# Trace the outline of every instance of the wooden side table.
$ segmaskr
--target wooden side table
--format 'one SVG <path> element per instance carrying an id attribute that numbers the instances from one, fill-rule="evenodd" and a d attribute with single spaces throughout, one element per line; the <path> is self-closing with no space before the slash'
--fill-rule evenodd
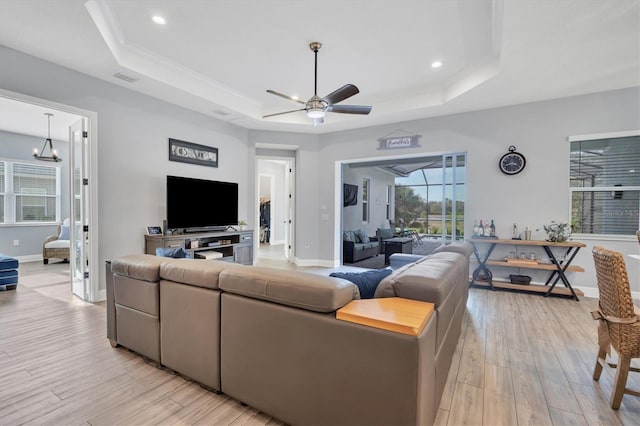
<path id="1" fill-rule="evenodd" d="M 384 298 L 353 300 L 337 311 L 336 318 L 342 320 L 414 336 L 419 336 L 434 311 L 434 304 L 432 303 L 396 297 L 390 298 Z"/>

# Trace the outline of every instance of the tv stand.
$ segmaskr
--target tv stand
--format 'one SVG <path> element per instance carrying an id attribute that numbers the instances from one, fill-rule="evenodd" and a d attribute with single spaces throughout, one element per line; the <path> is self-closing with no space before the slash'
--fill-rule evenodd
<path id="1" fill-rule="evenodd" d="M 187 234 L 171 235 L 145 235 L 145 253 L 155 255 L 157 248 L 183 248 L 191 257 L 198 258 L 198 252 L 203 251 L 203 259 L 205 251 L 216 251 L 222 255 L 216 259 L 226 261 L 249 265 L 253 265 L 253 230 L 239 231 L 233 231 L 220 231 L 196 232 Z"/>

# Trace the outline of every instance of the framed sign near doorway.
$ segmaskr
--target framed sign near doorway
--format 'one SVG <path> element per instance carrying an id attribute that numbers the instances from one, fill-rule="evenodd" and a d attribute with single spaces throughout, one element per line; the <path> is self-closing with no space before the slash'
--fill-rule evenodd
<path id="1" fill-rule="evenodd" d="M 218 148 L 206 146 L 170 138 L 169 141 L 169 160 L 212 167 L 218 167 Z"/>

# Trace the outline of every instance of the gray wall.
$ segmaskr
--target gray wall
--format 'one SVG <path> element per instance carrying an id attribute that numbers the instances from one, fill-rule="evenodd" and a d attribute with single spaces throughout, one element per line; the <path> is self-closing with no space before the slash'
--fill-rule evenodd
<path id="1" fill-rule="evenodd" d="M 497 235 L 509 238 L 512 224 L 517 222 L 522 230 L 527 225 L 536 230 L 553 220 L 568 222 L 570 217 L 569 188 L 569 147 L 568 136 L 640 129 L 640 97 L 638 88 L 633 88 L 460 114 L 324 135 L 320 144 L 320 170 L 333 170 L 335 163 L 342 160 L 398 155 L 397 151 L 379 151 L 377 139 L 400 129 L 422 135 L 420 148 L 402 150 L 402 154 L 411 155 L 422 153 L 467 152 L 466 218 L 465 233 L 471 236 L 474 219 L 495 219 Z M 629 254 L 638 252 L 638 241 L 585 240 L 588 246 L 579 253 L 574 263 L 585 267 L 587 273 L 576 273 L 572 280 L 577 286 L 595 287 L 591 246 L 598 244 Z M 497 162 L 511 144 L 527 157 L 527 168 L 516 176 L 507 176 L 498 171 Z M 333 190 L 340 187 L 333 174 L 327 174 L 321 182 L 319 203 L 332 203 Z M 628 269 L 634 291 L 640 291 L 640 263 L 628 258 Z M 337 245 L 327 240 L 320 248 L 319 258 L 337 258 Z M 320 222 L 319 234 L 324 235 L 335 235 L 335 221 Z M 534 238 L 545 239 L 543 230 L 533 234 Z M 337 212 L 342 206 L 335 206 Z"/>
<path id="2" fill-rule="evenodd" d="M 100 261 L 127 253 L 142 252 L 144 226 L 161 224 L 165 212 L 164 175 L 171 174 L 238 182 L 240 190 L 239 214 L 247 218 L 252 228 L 255 209 L 255 145 L 265 143 L 296 147 L 296 257 L 301 263 L 335 264 L 340 262 L 340 235 L 338 231 L 342 206 L 336 194 L 340 189 L 338 161 L 398 155 L 419 155 L 449 152 L 467 152 L 467 166 L 466 233 L 470 234 L 474 218 L 495 218 L 498 235 L 509 236 L 512 222 L 537 228 L 553 220 L 567 221 L 569 217 L 568 167 L 569 147 L 566 136 L 639 129 L 639 88 L 628 89 L 560 99 L 321 135 L 247 130 L 125 89 L 0 46 L 0 87 L 5 89 L 98 112 L 99 201 Z M 167 161 L 167 141 L 169 137 L 219 147 L 220 166 L 216 169 Z M 595 286 L 590 249 L 594 242 L 627 253 L 638 253 L 637 242 L 586 241 L 589 245 L 575 261 L 589 270 L 574 277 L 576 285 Z M 421 148 L 390 152 L 377 150 L 377 139 L 399 129 L 422 135 Z M 509 178 L 498 171 L 497 161 L 510 145 L 515 145 L 527 158 L 527 167 L 523 173 Z M 640 264 L 630 266 L 632 282 L 637 292 Z M 203 208 L 215 207 L 207 200 L 203 200 Z M 542 239 L 542 232 L 533 236 Z"/>
<path id="3" fill-rule="evenodd" d="M 246 217 L 251 228 L 254 215 L 254 187 L 247 143 L 247 130 L 126 89 L 18 52 L 0 45 L 0 88 L 97 112 L 98 120 L 98 177 L 100 289 L 104 289 L 104 261 L 124 254 L 143 252 L 145 226 L 161 225 L 166 213 L 165 175 L 169 174 L 181 176 L 235 182 L 239 183 L 239 217 Z M 214 168 L 168 161 L 168 138 L 174 138 L 219 148 L 219 168 Z M 214 199 L 203 199 L 199 208 L 216 208 Z"/>
<path id="4" fill-rule="evenodd" d="M 361 229 L 369 236 L 375 236 L 377 228 L 385 227 L 386 217 L 386 197 L 387 185 L 394 185 L 394 177 L 390 174 L 373 167 L 353 168 L 346 165 L 343 169 L 343 183 L 346 183 L 358 186 L 358 190 L 357 205 L 342 207 L 343 223 L 343 230 L 354 230 Z M 370 179 L 369 198 L 369 223 L 363 223 L 362 218 L 362 199 L 363 193 L 362 182 L 364 178 Z M 393 216 L 393 205 L 392 207 L 392 218 Z"/>
<path id="5" fill-rule="evenodd" d="M 23 225 L 15 226 L 0 224 L 0 253 L 11 256 L 36 256 L 42 254 L 42 245 L 46 237 L 57 234 L 57 225 Z M 11 132 L 0 131 L 0 159 L 30 163 L 45 164 L 32 159 L 31 154 L 34 148 L 41 149 L 45 139 Z M 69 163 L 64 161 L 56 164 L 60 169 L 61 195 L 61 214 L 60 221 L 69 216 Z M 68 158 L 68 142 L 54 140 L 53 145 L 63 159 Z M 19 246 L 13 246 L 13 240 L 19 240 Z M 55 163 L 45 163 L 50 166 Z"/>

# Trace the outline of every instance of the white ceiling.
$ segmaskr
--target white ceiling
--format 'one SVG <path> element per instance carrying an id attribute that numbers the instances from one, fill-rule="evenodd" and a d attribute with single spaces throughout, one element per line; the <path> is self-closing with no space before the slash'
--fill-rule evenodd
<path id="1" fill-rule="evenodd" d="M 640 0 L 401 0 L 305 0 L 221 0 L 213 1 L 191 0 L 1 0 L 0 5 L 0 44 L 4 45 L 84 73 L 248 128 L 321 133 L 640 85 Z M 348 82 L 357 85 L 361 92 L 340 104 L 374 105 L 369 116 L 328 113 L 323 125 L 313 127 L 303 111 L 266 119 L 261 115 L 299 108 L 299 104 L 265 93 L 266 88 L 307 100 L 313 93 L 313 54 L 307 45 L 314 40 L 324 44 L 318 55 L 318 95 L 323 96 Z M 117 71 L 139 79 L 132 84 L 113 77 Z M 168 23 L 162 27 L 151 22 L 153 14 L 162 15 Z M 435 59 L 444 62 L 440 69 L 430 68 Z M 40 116 L 37 126 L 47 124 Z"/>

